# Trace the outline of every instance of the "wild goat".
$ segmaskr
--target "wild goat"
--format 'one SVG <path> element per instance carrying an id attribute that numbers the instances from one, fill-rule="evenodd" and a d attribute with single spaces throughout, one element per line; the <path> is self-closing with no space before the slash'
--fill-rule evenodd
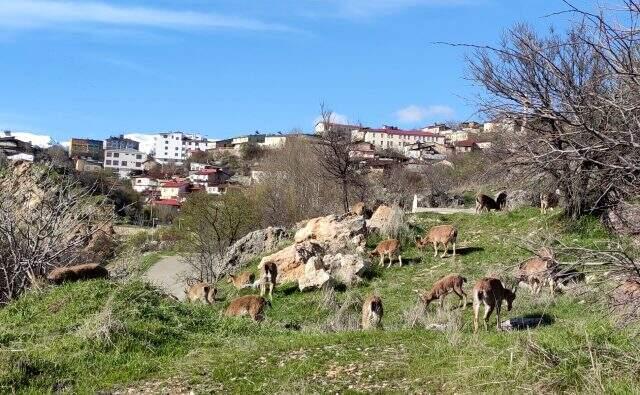
<path id="1" fill-rule="evenodd" d="M 434 257 L 436 257 L 438 253 L 438 244 L 442 244 L 444 249 L 441 257 L 445 257 L 448 250 L 449 244 L 452 244 L 454 257 L 456 254 L 456 247 L 457 231 L 452 225 L 440 225 L 431 228 L 427 234 L 421 239 L 416 239 L 416 244 L 418 248 L 422 248 L 426 246 L 430 243 L 432 243 L 434 248 Z"/>
<path id="2" fill-rule="evenodd" d="M 278 272 L 277 265 L 272 262 L 265 262 L 261 269 L 261 279 L 259 280 L 260 286 L 260 296 L 263 297 L 265 296 L 268 290 L 269 297 L 272 301 L 273 295 L 273 291 L 276 285 Z"/>
<path id="3" fill-rule="evenodd" d="M 371 257 L 377 254 L 380 256 L 380 265 L 384 268 L 384 260 L 387 255 L 389 259 L 389 263 L 388 267 L 391 267 L 393 260 L 393 256 L 397 255 L 399 261 L 399 265 L 402 266 L 402 258 L 400 254 L 400 244 L 398 240 L 394 239 L 389 239 L 383 241 L 379 243 L 375 249 L 370 253 Z"/>
<path id="4" fill-rule="evenodd" d="M 198 282 L 185 289 L 185 293 L 188 301 L 193 302 L 200 301 L 207 304 L 213 304 L 217 293 L 217 289 L 204 282 Z"/>
<path id="5" fill-rule="evenodd" d="M 364 202 L 358 202 L 352 206 L 349 212 L 350 214 L 354 215 L 363 216 L 367 219 L 371 217 L 372 213 L 371 208 L 370 210 Z"/>
<path id="6" fill-rule="evenodd" d="M 47 276 L 47 280 L 54 284 L 60 284 L 64 282 L 71 282 L 91 279 L 108 278 L 109 274 L 108 270 L 99 264 L 82 264 L 73 266 L 54 268 Z"/>
<path id="7" fill-rule="evenodd" d="M 232 283 L 235 288 L 239 290 L 246 288 L 250 288 L 255 281 L 255 275 L 250 272 L 244 272 L 235 275 L 233 274 L 229 274 L 229 278 L 227 281 L 228 283 Z"/>
<path id="8" fill-rule="evenodd" d="M 486 277 L 478 280 L 473 289 L 474 330 L 475 334 L 478 330 L 478 322 L 480 307 L 482 303 L 484 306 L 484 327 L 487 331 L 487 324 L 490 316 L 495 308 L 496 313 L 496 327 L 499 332 L 500 328 L 500 316 L 503 299 L 507 301 L 507 310 L 510 311 L 516 296 L 515 290 L 510 290 L 504 287 L 500 280 L 494 278 Z"/>
<path id="9" fill-rule="evenodd" d="M 476 214 L 480 213 L 486 210 L 488 212 L 492 210 L 499 211 L 500 207 L 496 201 L 492 198 L 486 195 L 482 194 L 478 194 L 476 197 L 476 205 L 475 210 Z"/>
<path id="10" fill-rule="evenodd" d="M 363 330 L 367 330 L 372 328 L 376 329 L 378 328 L 382 329 L 383 307 L 382 301 L 380 297 L 376 296 L 370 296 L 363 302 L 362 309 L 362 320 L 361 325 Z"/>
<path id="11" fill-rule="evenodd" d="M 232 300 L 230 304 L 225 311 L 225 316 L 234 316 L 239 317 L 248 315 L 255 321 L 262 321 L 264 318 L 264 311 L 266 306 L 270 304 L 266 299 L 260 296 L 252 295 L 246 295 Z"/>
<path id="12" fill-rule="evenodd" d="M 506 191 L 501 191 L 497 196 L 495 200 L 499 210 L 503 210 L 506 208 L 507 200 L 507 195 Z"/>
<path id="13" fill-rule="evenodd" d="M 542 214 L 546 214 L 548 209 L 552 210 L 558 206 L 560 198 L 560 190 L 557 188 L 555 192 L 543 193 L 540 194 L 540 206 Z"/>
<path id="14" fill-rule="evenodd" d="M 455 293 L 460 299 L 460 307 L 466 308 L 467 300 L 467 296 L 463 289 L 463 284 L 468 280 L 460 275 L 454 273 L 446 276 L 437 281 L 429 292 L 425 292 L 420 296 L 420 300 L 425 304 L 425 308 L 434 300 L 439 299 L 440 303 L 440 309 L 444 308 L 444 298 L 450 293 Z"/>
<path id="15" fill-rule="evenodd" d="M 536 256 L 529 259 L 520 265 L 516 273 L 516 279 L 519 281 L 526 282 L 531 288 L 533 294 L 538 294 L 545 283 L 549 283 L 552 295 L 555 291 L 556 287 L 556 274 L 558 270 L 558 265 L 554 258 L 552 251 L 544 247 Z"/>

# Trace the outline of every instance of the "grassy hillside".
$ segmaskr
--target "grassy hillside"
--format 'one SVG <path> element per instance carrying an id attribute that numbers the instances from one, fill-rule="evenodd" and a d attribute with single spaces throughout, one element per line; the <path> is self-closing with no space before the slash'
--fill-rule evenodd
<path id="1" fill-rule="evenodd" d="M 139 391 L 180 390 L 239 392 L 256 391 L 282 393 L 311 392 L 519 392 L 636 392 L 640 391 L 637 327 L 615 328 L 598 296 L 581 288 L 552 298 L 546 289 L 537 299 L 524 290 L 519 291 L 513 310 L 504 318 L 536 313 L 548 315 L 552 324 L 528 331 L 496 333 L 495 328 L 473 335 L 471 309 L 452 309 L 458 300 L 451 296 L 445 312 L 437 313 L 434 305 L 421 315 L 414 290 L 427 288 L 442 275 L 457 271 L 469 279 L 466 289 L 469 294 L 475 278 L 489 274 L 504 275 L 529 253 L 517 247 L 516 239 L 542 229 L 554 232 L 565 242 L 587 245 L 610 237 L 594 219 L 567 226 L 557 214 L 541 217 L 533 208 L 514 212 L 479 216 L 461 215 L 449 216 L 425 215 L 413 220 L 423 229 L 437 223 L 453 223 L 459 228 L 459 257 L 440 259 L 407 246 L 402 254 L 409 265 L 376 271 L 374 278 L 346 292 L 297 292 L 294 287 L 279 287 L 265 323 L 255 324 L 242 319 L 225 319 L 219 313 L 236 291 L 224 285 L 221 292 L 227 299 L 211 307 L 177 303 L 140 282 L 114 283 L 101 280 L 63 286 L 28 295 L 0 311 L 0 392 L 52 392 L 58 390 L 83 393 L 132 388 Z M 385 305 L 384 331 L 362 332 L 356 330 L 326 331 L 352 327 L 359 310 L 358 300 L 372 292 L 379 292 Z M 444 332 L 424 328 L 432 323 L 446 324 Z"/>

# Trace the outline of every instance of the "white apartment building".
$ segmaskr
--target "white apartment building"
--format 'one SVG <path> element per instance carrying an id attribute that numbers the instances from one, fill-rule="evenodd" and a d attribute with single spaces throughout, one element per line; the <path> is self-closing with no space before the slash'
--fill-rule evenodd
<path id="1" fill-rule="evenodd" d="M 203 136 L 196 134 L 189 134 L 181 132 L 170 132 L 168 133 L 161 133 L 155 136 L 155 140 L 154 149 L 157 160 L 162 163 L 172 162 L 181 163 L 188 158 L 188 152 L 197 150 L 206 151 L 209 145 L 208 140 Z"/>
<path id="2" fill-rule="evenodd" d="M 372 144 L 379 149 L 394 149 L 403 152 L 405 146 L 409 146 L 419 142 L 424 143 L 444 143 L 445 137 L 433 133 L 420 130 L 401 130 L 395 127 L 386 126 L 382 129 L 364 129 L 357 132 L 365 141 Z"/>
<path id="3" fill-rule="evenodd" d="M 137 192 L 142 193 L 149 190 L 154 190 L 158 188 L 159 184 L 158 180 L 148 177 L 132 177 L 131 181 L 132 183 L 132 188 Z"/>
<path id="4" fill-rule="evenodd" d="M 121 177 L 125 177 L 133 171 L 141 171 L 145 169 L 143 164 L 147 159 L 147 155 L 144 153 L 139 151 L 127 149 L 119 149 L 115 150 L 104 150 L 104 169 L 110 169 L 119 173 Z"/>

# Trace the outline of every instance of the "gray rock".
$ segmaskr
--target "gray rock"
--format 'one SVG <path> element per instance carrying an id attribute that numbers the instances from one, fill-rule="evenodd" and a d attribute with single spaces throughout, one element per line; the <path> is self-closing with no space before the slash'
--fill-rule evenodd
<path id="1" fill-rule="evenodd" d="M 285 229 L 277 227 L 269 227 L 269 228 L 258 230 L 250 233 L 240 239 L 229 248 L 226 255 L 226 263 L 229 268 L 233 270 L 248 261 L 262 254 L 269 253 L 276 249 L 281 242 L 288 238 Z"/>

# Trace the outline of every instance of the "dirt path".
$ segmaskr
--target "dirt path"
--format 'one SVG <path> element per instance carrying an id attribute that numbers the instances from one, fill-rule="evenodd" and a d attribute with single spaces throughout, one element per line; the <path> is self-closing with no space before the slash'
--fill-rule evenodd
<path id="1" fill-rule="evenodd" d="M 164 258 L 155 264 L 145 273 L 144 278 L 151 283 L 159 287 L 168 293 L 175 296 L 181 301 L 186 297 L 184 291 L 186 282 L 185 279 L 191 275 L 192 269 L 182 262 L 180 256 L 169 256 Z"/>

